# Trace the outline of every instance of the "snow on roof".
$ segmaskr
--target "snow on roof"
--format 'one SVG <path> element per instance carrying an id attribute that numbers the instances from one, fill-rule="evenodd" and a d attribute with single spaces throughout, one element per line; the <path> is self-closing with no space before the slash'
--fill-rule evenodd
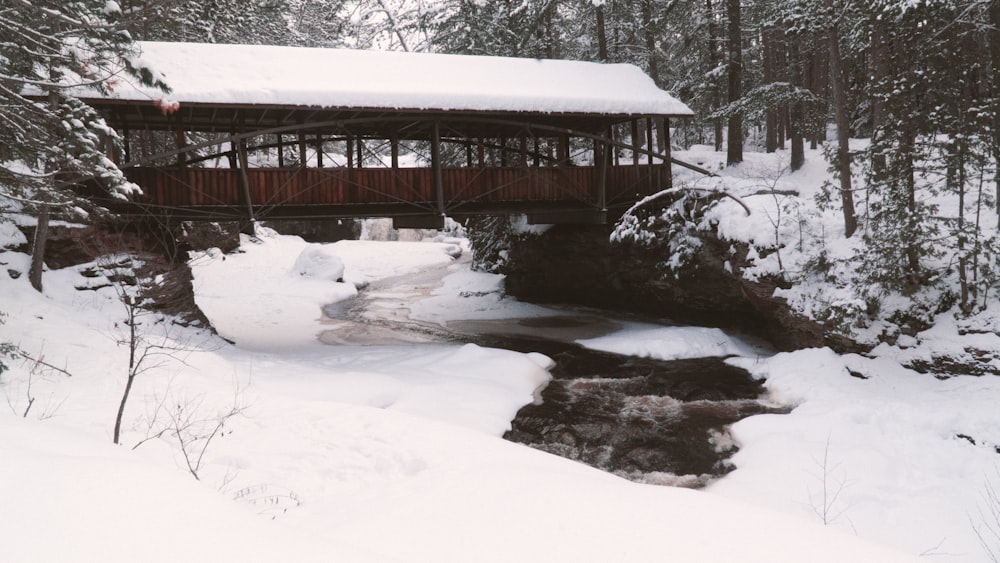
<path id="1" fill-rule="evenodd" d="M 170 101 L 195 103 L 450 110 L 688 116 L 693 111 L 659 87 L 635 65 L 515 58 L 379 51 L 244 45 L 152 42 L 138 42 L 142 54 L 135 62 L 159 72 L 173 91 L 166 95 L 154 89 L 119 84 L 110 97 L 132 101 L 165 98 Z"/>

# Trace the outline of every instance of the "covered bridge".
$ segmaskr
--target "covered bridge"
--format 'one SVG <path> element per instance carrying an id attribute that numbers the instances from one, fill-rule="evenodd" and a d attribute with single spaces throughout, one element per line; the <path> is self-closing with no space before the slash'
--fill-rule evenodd
<path id="1" fill-rule="evenodd" d="M 179 219 L 258 219 L 393 216 L 399 226 L 436 226 L 447 216 L 524 212 L 535 222 L 604 222 L 611 213 L 670 185 L 669 118 L 690 116 L 692 112 L 633 65 L 474 56 L 240 45 L 140 42 L 140 63 L 160 74 L 173 91 L 166 93 L 121 81 L 108 96 L 81 95 L 124 136 L 124 151 L 113 154 L 128 177 L 145 191 L 123 212 L 139 209 Z M 667 142 L 654 143 L 654 122 Z"/>

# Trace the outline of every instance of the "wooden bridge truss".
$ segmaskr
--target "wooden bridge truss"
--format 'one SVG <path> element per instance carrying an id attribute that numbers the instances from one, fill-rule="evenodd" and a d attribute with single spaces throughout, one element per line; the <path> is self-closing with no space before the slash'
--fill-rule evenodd
<path id="1" fill-rule="evenodd" d="M 128 204 L 107 203 L 121 214 L 152 213 L 174 220 L 258 220 L 392 216 L 399 226 L 441 226 L 445 216 L 460 217 L 482 214 L 525 213 L 533 223 L 604 222 L 640 199 L 671 186 L 671 162 L 687 165 L 670 158 L 669 134 L 663 151 L 654 148 L 654 121 L 669 132 L 669 116 L 392 110 L 356 108 L 314 108 L 271 106 L 241 106 L 187 103 L 172 113 L 155 104 L 99 99 L 90 101 L 124 137 L 124 150 L 112 154 L 128 177 L 143 189 L 144 194 Z M 420 153 L 429 166 L 401 166 L 401 152 Z M 276 152 L 277 160 L 261 167 L 253 155 Z M 148 149 L 149 139 L 159 139 L 159 149 Z M 336 159 L 329 152 L 340 147 Z"/>

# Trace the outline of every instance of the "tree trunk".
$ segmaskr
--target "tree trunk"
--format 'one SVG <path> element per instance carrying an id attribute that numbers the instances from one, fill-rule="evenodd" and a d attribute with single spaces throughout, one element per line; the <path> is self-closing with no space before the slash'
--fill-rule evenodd
<path id="1" fill-rule="evenodd" d="M 778 81 L 776 76 L 775 67 L 775 53 L 774 30 L 769 28 L 762 31 L 763 78 L 764 84 L 772 84 Z M 767 153 L 774 153 L 778 147 L 778 120 L 776 107 L 767 110 L 765 118 L 765 147 Z"/>
<path id="2" fill-rule="evenodd" d="M 831 83 L 836 117 L 838 145 L 837 154 L 838 173 L 840 183 L 841 199 L 846 237 L 851 237 L 857 229 L 852 183 L 851 159 L 849 145 L 850 127 L 845 84 L 846 80 L 843 72 L 841 56 L 839 46 L 839 31 L 837 23 L 830 28 L 828 37 Z M 828 10 L 833 11 L 833 0 L 826 0 Z"/>
<path id="3" fill-rule="evenodd" d="M 41 293 L 43 289 L 42 278 L 44 263 L 44 257 L 48 234 L 49 219 L 50 211 L 48 205 L 42 203 L 37 221 L 37 225 L 32 246 L 31 261 L 29 271 L 29 282 L 35 290 Z"/>
<path id="4" fill-rule="evenodd" d="M 598 60 L 606 62 L 608 60 L 608 56 L 604 8 L 602 4 L 595 5 L 596 19 L 596 31 L 598 43 Z"/>
<path id="5" fill-rule="evenodd" d="M 139 336 L 137 332 L 136 320 L 138 309 L 135 299 L 127 295 L 123 295 L 122 299 L 126 309 L 129 332 L 129 366 L 126 384 L 116 415 L 113 436 L 113 443 L 119 445 L 124 411 L 138 370 L 139 343 Z"/>
<path id="6" fill-rule="evenodd" d="M 919 287 L 920 261 L 920 253 L 916 238 L 916 225 L 912 223 L 917 218 L 915 169 L 914 162 L 914 155 L 916 136 L 912 131 L 903 130 L 897 157 L 901 159 L 901 177 L 898 181 L 903 182 L 904 192 L 906 199 L 906 206 L 910 223 L 902 227 L 909 235 L 905 243 L 906 248 L 904 250 L 907 262 L 907 286 L 910 291 Z"/>
<path id="7" fill-rule="evenodd" d="M 658 67 L 655 52 L 655 35 L 652 23 L 652 0 L 642 0 L 641 7 L 644 32 L 644 37 L 647 56 L 647 63 L 649 75 L 655 83 L 659 84 L 659 78 Z"/>
<path id="8" fill-rule="evenodd" d="M 880 29 L 875 29 L 872 34 L 872 45 L 871 49 L 873 64 L 873 81 L 876 85 L 888 76 L 889 72 L 888 66 L 889 54 L 886 46 L 884 34 Z M 877 137 L 881 135 L 881 129 L 885 121 L 885 106 L 878 93 L 879 89 L 877 86 L 873 89 L 876 93 L 871 100 L 872 114 L 872 144 L 876 145 Z M 880 178 L 884 176 L 887 165 L 885 155 L 876 153 L 872 155 L 872 169 L 874 177 Z"/>
<path id="9" fill-rule="evenodd" d="M 714 12 L 712 0 L 706 0 L 706 15 L 708 23 L 707 27 L 708 35 L 708 55 L 710 70 L 713 71 L 718 67 L 720 62 L 719 51 L 719 44 L 715 22 Z M 724 133 L 723 126 L 723 121 L 720 117 L 713 120 L 714 140 L 715 151 L 720 152 L 722 151 Z M 711 108 L 713 111 L 719 108 L 720 96 L 720 90 L 714 78 L 710 89 L 711 103 Z"/>
<path id="10" fill-rule="evenodd" d="M 741 27 L 741 11 L 740 0 L 727 0 L 728 30 L 728 50 L 729 54 L 728 67 L 728 101 L 731 105 L 742 97 L 742 56 Z M 727 165 L 739 164 L 743 159 L 743 136 L 742 117 L 737 111 L 730 116 L 728 123 L 727 156 Z"/>
<path id="11" fill-rule="evenodd" d="M 803 119 L 803 102 L 795 101 L 791 106 L 789 113 L 788 127 L 791 144 L 790 167 L 792 171 L 800 170 L 804 163 L 804 135 L 802 123 Z M 788 43 L 788 63 L 791 70 L 791 81 L 793 85 L 802 86 L 802 76 L 799 43 L 800 39 L 792 38 Z"/>
<path id="12" fill-rule="evenodd" d="M 990 36 L 990 49 L 992 56 L 992 97 L 995 105 L 1000 105 L 1000 0 L 992 0 L 989 7 L 989 17 L 991 25 Z M 998 228 L 1000 228 L 1000 111 L 994 113 L 993 140 L 992 152 L 995 161 L 994 178 L 996 193 L 996 209 L 998 213 Z"/>

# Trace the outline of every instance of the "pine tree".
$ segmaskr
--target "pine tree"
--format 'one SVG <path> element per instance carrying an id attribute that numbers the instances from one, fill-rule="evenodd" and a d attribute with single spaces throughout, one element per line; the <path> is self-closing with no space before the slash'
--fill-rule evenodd
<path id="1" fill-rule="evenodd" d="M 118 142 L 118 136 L 95 111 L 74 96 L 83 89 L 113 90 L 123 74 L 135 77 L 147 84 L 157 83 L 152 70 L 136 65 L 130 35 L 113 23 L 120 13 L 117 3 L 103 0 L 83 0 L 68 2 L 53 0 L 10 0 L 0 12 L 0 36 L 5 37 L 0 49 L 0 198 L 21 211 L 35 214 L 39 218 L 30 277 L 35 288 L 41 290 L 41 262 L 44 252 L 45 230 L 50 212 L 72 214 L 91 206 L 88 200 L 77 196 L 72 188 L 83 179 L 95 179 L 113 196 L 124 197 L 135 189 L 106 155 L 106 149 Z"/>

